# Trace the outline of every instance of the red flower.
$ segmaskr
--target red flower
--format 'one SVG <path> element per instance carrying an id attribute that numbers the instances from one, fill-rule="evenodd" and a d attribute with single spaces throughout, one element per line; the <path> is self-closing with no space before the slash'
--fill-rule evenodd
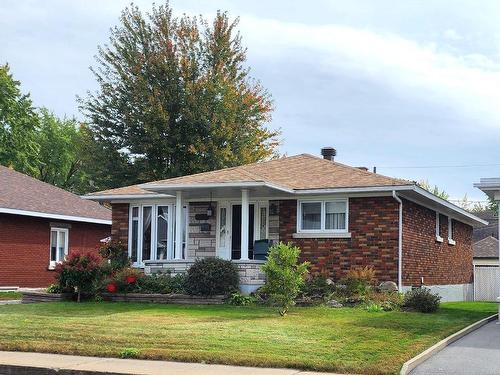
<path id="1" fill-rule="evenodd" d="M 137 277 L 135 276 L 127 276 L 126 280 L 127 284 L 133 284 L 137 281 Z"/>
<path id="2" fill-rule="evenodd" d="M 111 293 L 115 293 L 117 290 L 117 285 L 113 283 L 108 283 L 106 287 L 107 291 Z"/>

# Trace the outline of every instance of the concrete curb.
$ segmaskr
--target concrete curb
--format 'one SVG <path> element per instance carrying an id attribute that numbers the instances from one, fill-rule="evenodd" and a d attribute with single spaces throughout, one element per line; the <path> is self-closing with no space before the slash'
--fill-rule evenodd
<path id="1" fill-rule="evenodd" d="M 414 369 L 419 365 L 443 349 L 447 346 L 488 323 L 498 318 L 498 313 L 476 322 L 453 334 L 440 341 L 416 356 L 404 363 L 400 371 L 400 375 L 407 375 Z"/>

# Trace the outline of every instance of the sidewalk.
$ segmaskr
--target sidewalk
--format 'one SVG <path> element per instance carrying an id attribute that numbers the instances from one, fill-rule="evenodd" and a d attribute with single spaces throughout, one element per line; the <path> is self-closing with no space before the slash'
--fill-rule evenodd
<path id="1" fill-rule="evenodd" d="M 247 367 L 175 362 L 144 360 L 89 357 L 52 354 L 17 352 L 6 352 L 0 351 L 0 375 L 29 375 L 33 374 L 46 375 L 56 374 L 60 375 L 127 374 L 160 375 L 170 374 L 175 375 L 193 375 L 197 374 L 210 375 L 230 375 L 234 374 L 243 375 L 312 375 L 327 374 L 290 369 L 280 369 Z"/>

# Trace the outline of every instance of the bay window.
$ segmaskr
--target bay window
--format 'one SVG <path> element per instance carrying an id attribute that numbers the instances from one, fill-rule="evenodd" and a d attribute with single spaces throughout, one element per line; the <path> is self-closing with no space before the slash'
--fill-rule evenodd
<path id="1" fill-rule="evenodd" d="M 135 266 L 142 265 L 144 261 L 153 260 L 162 260 L 173 259 L 173 250 L 175 246 L 175 204 L 170 204 L 150 205 L 135 205 L 130 207 L 129 234 L 129 255 Z M 183 232 L 183 253 L 182 258 L 186 259 L 186 254 L 188 218 L 188 208 L 184 205 L 182 218 Z"/>
<path id="2" fill-rule="evenodd" d="M 298 221 L 297 226 L 298 232 L 326 232 L 324 233 L 347 232 L 348 222 L 348 203 L 347 199 L 330 199 L 332 200 L 312 201 L 299 201 L 298 208 Z"/>

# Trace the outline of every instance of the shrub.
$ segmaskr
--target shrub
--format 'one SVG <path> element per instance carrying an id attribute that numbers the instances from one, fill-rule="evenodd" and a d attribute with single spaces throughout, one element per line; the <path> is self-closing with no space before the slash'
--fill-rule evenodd
<path id="1" fill-rule="evenodd" d="M 402 307 L 403 301 L 403 294 L 397 292 L 385 293 L 372 290 L 367 293 L 365 297 L 367 302 L 379 305 L 382 307 L 384 311 L 391 311 L 398 310 Z"/>
<path id="2" fill-rule="evenodd" d="M 301 294 L 305 297 L 326 298 L 333 293 L 334 289 L 334 285 L 328 282 L 327 276 L 321 274 L 317 274 L 305 280 L 301 288 Z"/>
<path id="3" fill-rule="evenodd" d="M 143 293 L 150 294 L 161 293 L 159 294 L 176 293 L 186 293 L 186 275 L 182 274 L 178 274 L 174 276 L 172 276 L 168 273 L 165 274 L 159 273 L 151 275 L 147 275 L 139 279 L 137 284 L 138 292 Z"/>
<path id="4" fill-rule="evenodd" d="M 383 312 L 384 310 L 382 306 L 374 303 L 371 303 L 366 306 L 366 310 L 369 312 Z"/>
<path id="5" fill-rule="evenodd" d="M 62 291 L 61 287 L 57 284 L 50 284 L 46 289 L 46 291 L 47 293 L 56 294 L 62 293 Z"/>
<path id="6" fill-rule="evenodd" d="M 349 294 L 353 295 L 358 294 L 365 295 L 371 287 L 376 281 L 374 268 L 366 266 L 362 268 L 353 268 L 349 270 L 346 276 L 341 282 L 346 285 L 347 290 L 345 291 Z"/>
<path id="7" fill-rule="evenodd" d="M 124 359 L 129 358 L 138 358 L 140 355 L 140 350 L 135 348 L 125 348 L 120 352 L 119 356 Z"/>
<path id="8" fill-rule="evenodd" d="M 72 253 L 61 263 L 57 265 L 56 270 L 57 274 L 56 278 L 61 289 L 64 290 L 68 288 L 78 293 L 77 301 L 80 302 L 82 292 L 94 293 L 95 289 L 95 283 L 99 278 L 101 270 L 100 265 L 100 260 L 98 257 L 91 253 L 84 254 Z"/>
<path id="9" fill-rule="evenodd" d="M 130 260 L 128 256 L 127 247 L 120 242 L 115 241 L 111 241 L 102 245 L 99 249 L 99 253 L 101 257 L 107 260 L 107 265 L 103 267 L 106 269 L 105 272 L 110 275 L 113 273 L 128 267 L 130 266 Z"/>
<path id="10" fill-rule="evenodd" d="M 107 285 L 114 284 L 116 285 L 117 291 L 124 292 L 132 292 L 137 290 L 140 280 L 144 277 L 143 273 L 139 270 L 131 267 L 127 267 L 122 269 L 114 274 L 111 280 L 107 281 Z"/>
<path id="11" fill-rule="evenodd" d="M 431 293 L 431 291 L 427 288 L 421 287 L 423 288 L 417 288 L 407 292 L 404 297 L 403 304 L 403 308 L 406 310 L 417 311 L 425 313 L 431 313 L 437 311 L 439 307 L 441 298 L 439 295 Z"/>
<path id="12" fill-rule="evenodd" d="M 286 315 L 287 311 L 293 304 L 304 282 L 304 276 L 307 274 L 308 262 L 298 263 L 300 252 L 299 248 L 290 244 L 279 243 L 270 248 L 266 262 L 262 268 L 266 276 L 266 283 L 263 288 L 263 292 L 268 295 L 270 303 L 278 307 L 278 311 L 281 316 Z"/>
<path id="13" fill-rule="evenodd" d="M 187 288 L 189 293 L 195 295 L 204 295 L 208 296 L 220 294 L 228 294 L 238 290 L 239 284 L 239 277 L 237 268 L 231 261 L 218 258 L 205 258 L 200 260 L 196 260 L 194 264 L 188 269 L 187 276 Z"/>
<path id="14" fill-rule="evenodd" d="M 242 295 L 239 293 L 234 293 L 230 295 L 230 297 L 226 300 L 226 304 L 227 303 L 234 306 L 245 306 L 252 305 L 256 303 L 256 298 L 252 296 L 246 296 Z"/>

